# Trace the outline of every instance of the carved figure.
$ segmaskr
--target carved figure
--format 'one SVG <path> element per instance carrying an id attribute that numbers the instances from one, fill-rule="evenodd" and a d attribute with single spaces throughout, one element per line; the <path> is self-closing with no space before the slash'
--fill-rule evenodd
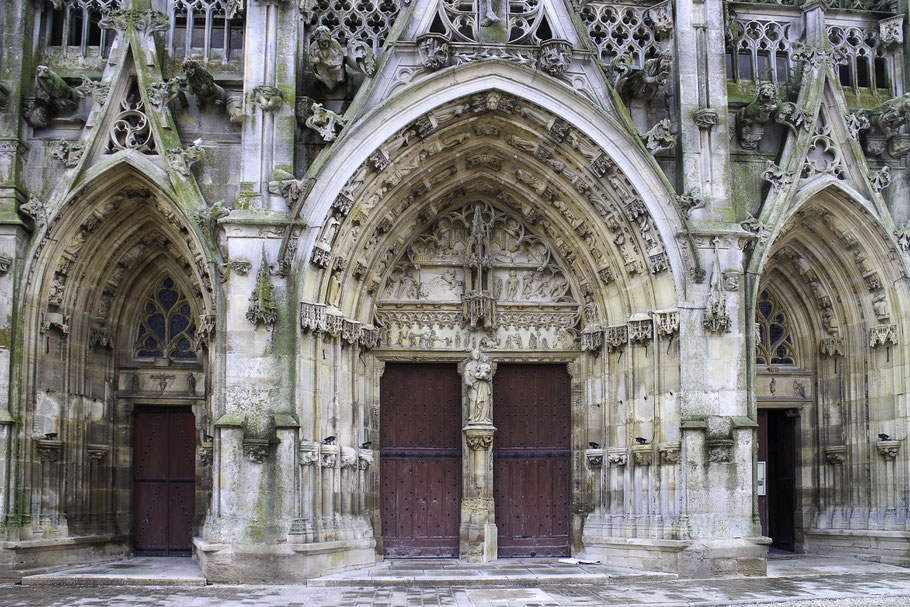
<path id="1" fill-rule="evenodd" d="M 515 270 L 510 270 L 509 277 L 506 282 L 506 287 L 507 297 L 509 301 L 515 301 L 518 291 L 519 281 Z"/>
<path id="2" fill-rule="evenodd" d="M 76 93 L 62 78 L 46 66 L 39 64 L 36 75 L 36 97 L 51 106 L 57 111 L 66 112 L 74 110 L 78 104 Z"/>
<path id="3" fill-rule="evenodd" d="M 216 84 L 211 73 L 207 70 L 198 62 L 191 59 L 184 60 L 183 67 L 188 85 L 199 101 L 200 106 L 204 106 L 212 103 L 220 103 L 226 106 L 227 100 L 227 96 L 225 90 L 220 86 Z"/>
<path id="4" fill-rule="evenodd" d="M 659 86 L 668 80 L 672 64 L 672 58 L 670 52 L 663 52 L 656 57 L 646 60 L 642 68 L 629 70 L 618 78 L 617 89 L 622 97 L 627 100 L 634 99 L 649 100 L 653 98 Z"/>
<path id="5" fill-rule="evenodd" d="M 418 52 L 423 66 L 430 71 L 435 71 L 447 66 L 448 62 L 449 48 L 449 38 L 443 34 L 431 33 L 417 37 Z"/>
<path id="6" fill-rule="evenodd" d="M 312 114 L 305 121 L 306 126 L 318 132 L 322 137 L 324 141 L 329 142 L 333 141 L 336 137 L 335 129 L 337 125 L 343 125 L 345 122 L 344 118 L 332 111 L 327 109 L 320 103 L 313 103 L 311 107 Z"/>
<path id="7" fill-rule="evenodd" d="M 776 86 L 769 82 L 762 82 L 757 87 L 755 99 L 739 111 L 737 117 L 737 129 L 740 145 L 743 149 L 755 150 L 763 136 L 765 123 L 770 120 L 772 113 L 778 111 L 780 103 Z"/>
<path id="8" fill-rule="evenodd" d="M 492 365 L 487 355 L 476 348 L 472 350 L 469 360 L 464 365 L 464 375 L 465 383 L 468 389 L 469 411 L 469 424 L 488 425 L 492 423 Z"/>
<path id="9" fill-rule="evenodd" d="M 339 276 L 339 272 L 333 272 L 329 283 L 326 301 L 328 305 L 337 308 L 340 306 L 341 291 L 342 285 Z"/>
<path id="10" fill-rule="evenodd" d="M 561 77 L 568 69 L 572 60 L 572 45 L 566 41 L 560 40 L 549 40 L 541 43 L 540 51 L 539 64 L 540 69 L 555 77 Z"/>
<path id="11" fill-rule="evenodd" d="M 313 68 L 316 79 L 323 83 L 328 90 L 333 90 L 345 80 L 344 68 L 344 52 L 340 43 L 333 39 L 329 28 L 323 25 L 316 28 L 309 54 L 309 60 Z"/>

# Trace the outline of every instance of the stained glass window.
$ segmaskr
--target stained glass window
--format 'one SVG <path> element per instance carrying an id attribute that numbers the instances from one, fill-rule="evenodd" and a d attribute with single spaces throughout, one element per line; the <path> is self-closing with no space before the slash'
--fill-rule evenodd
<path id="1" fill-rule="evenodd" d="M 778 299 L 769 290 L 762 290 L 759 297 L 756 316 L 756 363 L 760 364 L 781 365 L 797 365 L 797 355 L 787 316 Z"/>
<path id="2" fill-rule="evenodd" d="M 193 348 L 195 329 L 191 307 L 188 300 L 179 290 L 172 279 L 168 277 L 145 298 L 139 324 L 135 348 L 136 356 L 140 358 L 153 358 L 166 357 L 179 360 L 196 360 L 196 354 Z"/>

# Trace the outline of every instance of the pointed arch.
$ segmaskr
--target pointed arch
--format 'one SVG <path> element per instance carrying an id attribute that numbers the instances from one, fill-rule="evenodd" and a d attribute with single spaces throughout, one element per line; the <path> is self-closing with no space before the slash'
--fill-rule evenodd
<path id="1" fill-rule="evenodd" d="M 536 132 L 546 146 L 554 146 L 566 140 L 543 139 L 549 128 L 582 136 L 590 147 L 589 157 L 578 166 L 586 181 L 605 182 L 608 176 L 597 172 L 603 167 L 614 168 L 627 182 L 630 196 L 637 199 L 654 226 L 654 232 L 663 243 L 677 292 L 682 292 L 685 263 L 676 242 L 676 233 L 682 226 L 682 218 L 672 202 L 672 190 L 653 158 L 631 134 L 625 121 L 603 111 L 559 81 L 518 65 L 502 63 L 494 75 L 484 66 L 469 64 L 424 77 L 393 94 L 391 98 L 377 105 L 344 131 L 341 138 L 314 164 L 306 178 L 318 178 L 299 212 L 309 226 L 323 226 L 333 213 L 332 208 L 359 170 L 369 169 L 369 158 L 416 124 L 429 120 L 442 109 L 467 102 L 463 116 L 467 118 L 483 111 L 509 115 L 506 107 L 526 108 L 531 123 L 537 120 Z M 311 230 L 300 238 L 295 267 L 305 274 L 308 261 L 319 236 L 318 230 Z M 471 107 L 471 98 L 488 98 L 488 105 Z M 316 297 L 308 288 L 310 298 Z"/>

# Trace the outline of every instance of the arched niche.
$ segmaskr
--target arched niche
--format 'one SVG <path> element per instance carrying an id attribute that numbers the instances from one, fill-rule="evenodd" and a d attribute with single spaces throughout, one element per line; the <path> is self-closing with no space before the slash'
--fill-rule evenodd
<path id="1" fill-rule="evenodd" d="M 17 479 L 25 495 L 18 533 L 24 538 L 36 534 L 60 538 L 83 536 L 107 543 L 106 551 L 131 550 L 133 526 L 132 465 L 135 406 L 185 407 L 192 411 L 196 424 L 191 437 L 195 469 L 196 528 L 204 511 L 210 484 L 204 438 L 211 424 L 211 370 L 207 344 L 214 334 L 215 285 L 210 274 L 210 247 L 176 203 L 173 193 L 155 176 L 139 170 L 131 163 L 123 162 L 91 175 L 58 208 L 42 210 L 35 224 L 37 234 L 26 263 L 26 277 L 20 309 L 23 328 L 18 345 L 23 354 L 19 372 L 18 427 L 19 455 Z M 165 280 L 179 296 L 182 314 L 167 317 L 180 337 L 179 351 L 140 352 L 137 346 L 148 300 L 164 287 Z"/>
<path id="2" fill-rule="evenodd" d="M 907 454 L 889 451 L 889 438 L 903 432 L 907 421 L 900 404 L 906 391 L 906 333 L 899 320 L 906 316 L 907 292 L 904 269 L 896 244 L 871 210 L 873 206 L 842 185 L 829 182 L 805 186 L 769 242 L 761 243 L 751 265 L 761 270 L 750 294 L 757 319 L 761 311 L 763 293 L 770 292 L 787 315 L 798 357 L 794 364 L 775 364 L 762 360 L 760 347 L 753 353 L 755 393 L 760 425 L 762 410 L 768 415 L 783 409 L 793 422 L 795 490 L 794 548 L 799 551 L 831 551 L 849 534 L 871 534 L 900 522 L 903 502 L 896 490 L 904 475 L 899 463 Z"/>

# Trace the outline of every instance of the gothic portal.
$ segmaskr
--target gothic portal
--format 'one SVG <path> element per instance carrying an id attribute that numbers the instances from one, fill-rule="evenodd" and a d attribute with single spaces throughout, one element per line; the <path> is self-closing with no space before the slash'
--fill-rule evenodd
<path id="1" fill-rule="evenodd" d="M 457 2 L 378 0 L 341 4 L 320 0 L 38 0 L 0 3 L 0 528 L 0 573 L 13 580 L 35 569 L 142 554 L 192 556 L 212 582 L 295 582 L 387 558 L 448 557 L 482 563 L 501 558 L 578 556 L 693 577 L 764 574 L 768 546 L 799 553 L 850 554 L 897 564 L 910 564 L 908 417 L 908 177 L 910 100 L 903 88 L 905 7 L 889 0 L 794 2 L 706 0 Z"/>

